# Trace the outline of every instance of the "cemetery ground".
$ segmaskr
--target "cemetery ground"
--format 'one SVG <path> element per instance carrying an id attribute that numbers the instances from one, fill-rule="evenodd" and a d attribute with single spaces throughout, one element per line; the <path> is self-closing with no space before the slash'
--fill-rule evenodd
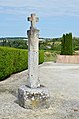
<path id="1" fill-rule="evenodd" d="M 18 103 L 17 98 L 18 88 L 27 82 L 27 70 L 24 71 L 16 74 L 14 74 L 5 80 L 1 82 L 0 83 L 0 119 L 79 119 L 79 65 L 77 64 L 68 64 L 49 62 L 44 62 L 43 64 L 39 65 L 39 73 L 40 71 L 39 77 L 42 85 L 44 84 L 48 89 L 50 93 L 50 108 L 46 109 L 37 109 L 33 110 L 29 109 L 25 109 L 19 106 Z"/>

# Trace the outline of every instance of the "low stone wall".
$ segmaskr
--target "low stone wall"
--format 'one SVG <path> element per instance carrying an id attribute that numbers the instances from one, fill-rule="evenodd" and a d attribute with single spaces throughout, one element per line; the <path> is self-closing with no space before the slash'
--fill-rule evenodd
<path id="1" fill-rule="evenodd" d="M 79 62 L 79 55 L 70 55 L 72 56 L 68 55 L 57 55 L 57 57 L 56 62 L 59 63 L 69 63 L 78 64 Z"/>

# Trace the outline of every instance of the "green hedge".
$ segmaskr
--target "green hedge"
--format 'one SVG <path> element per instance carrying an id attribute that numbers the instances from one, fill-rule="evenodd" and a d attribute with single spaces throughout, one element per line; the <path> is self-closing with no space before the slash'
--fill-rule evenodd
<path id="1" fill-rule="evenodd" d="M 2 80 L 14 73 L 19 72 L 28 68 L 28 50 L 19 49 L 4 47 L 0 47 L 0 80 Z M 44 51 L 40 51 L 39 54 L 39 63 L 43 63 L 44 61 Z"/>
<path id="2" fill-rule="evenodd" d="M 39 55 L 39 64 L 42 64 L 44 61 L 44 50 L 40 50 Z"/>

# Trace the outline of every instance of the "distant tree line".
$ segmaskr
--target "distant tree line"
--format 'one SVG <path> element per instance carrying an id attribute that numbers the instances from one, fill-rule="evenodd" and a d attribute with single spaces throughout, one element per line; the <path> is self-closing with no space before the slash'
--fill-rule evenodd
<path id="1" fill-rule="evenodd" d="M 55 38 L 47 39 L 48 38 L 44 39 L 44 40 L 39 42 L 39 48 L 43 50 L 60 50 L 61 48 L 61 38 Z"/>
<path id="2" fill-rule="evenodd" d="M 0 46 L 4 46 L 17 48 L 22 49 L 27 49 L 28 47 L 28 45 L 27 40 L 19 39 L 0 39 Z"/>
<path id="3" fill-rule="evenodd" d="M 17 48 L 23 49 L 27 49 L 28 47 L 28 42 L 26 37 L 12 37 L 14 38 L 8 37 L 10 38 L 6 37 L 8 38 L 0 38 L 0 46 L 5 46 Z M 61 43 L 62 45 L 61 41 L 63 36 L 60 38 L 39 38 L 40 42 L 39 40 L 39 49 L 42 50 L 52 50 L 61 51 Z M 72 38 L 73 46 L 74 51 L 75 50 L 79 50 L 79 38 L 74 37 Z"/>
<path id="4" fill-rule="evenodd" d="M 39 45 L 40 49 L 45 50 L 52 50 L 61 51 L 62 44 L 62 40 L 63 36 L 61 38 L 57 38 L 47 39 L 39 42 Z M 73 44 L 73 50 L 76 51 L 74 50 L 79 50 L 79 38 L 75 37 L 74 36 L 73 38 L 71 33 L 68 37 L 68 32 L 65 37 L 66 37 L 66 41 L 68 42 L 65 42 L 69 44 L 70 39 L 69 41 L 68 38 L 69 40 L 71 36 L 72 37 L 72 41 L 71 41 Z"/>

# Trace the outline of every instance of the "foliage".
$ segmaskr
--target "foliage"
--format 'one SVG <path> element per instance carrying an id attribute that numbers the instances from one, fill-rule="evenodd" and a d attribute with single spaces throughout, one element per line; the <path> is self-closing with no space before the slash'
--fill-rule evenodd
<path id="1" fill-rule="evenodd" d="M 53 43 L 52 42 L 51 49 L 51 50 L 60 51 L 61 49 L 61 42 L 57 42 L 57 41 Z"/>
<path id="2" fill-rule="evenodd" d="M 61 40 L 60 39 L 62 38 L 55 38 L 51 39 L 46 39 L 42 41 L 39 42 L 39 49 L 44 50 L 61 50 Z"/>
<path id="3" fill-rule="evenodd" d="M 61 41 L 61 54 L 64 55 L 72 55 L 73 53 L 73 46 L 72 37 L 72 33 L 67 34 L 65 35 L 64 33 Z"/>
<path id="4" fill-rule="evenodd" d="M 43 63 L 44 61 L 44 50 L 40 50 L 39 53 L 39 64 Z"/>
<path id="5" fill-rule="evenodd" d="M 79 38 L 73 37 L 73 49 L 75 50 L 79 50 Z"/>
<path id="6" fill-rule="evenodd" d="M 27 50 L 12 48 L 4 47 L 0 47 L 0 80 L 2 80 L 14 73 L 19 72 L 28 68 L 28 51 Z M 39 56 L 39 62 L 42 63 L 43 63 L 44 59 L 44 52 L 42 51 L 40 51 Z"/>
<path id="7" fill-rule="evenodd" d="M 10 37 L 6 38 L 0 38 L 0 46 L 5 46 L 17 48 L 22 49 L 27 49 L 28 47 L 27 38 L 25 37 Z M 61 49 L 61 42 L 62 38 L 40 38 L 43 39 L 39 41 L 39 49 L 42 50 L 54 50 L 57 51 L 55 50 L 60 51 Z M 74 37 L 72 38 L 73 42 L 73 49 L 75 50 L 79 50 L 79 38 L 78 37 Z"/>
<path id="8" fill-rule="evenodd" d="M 23 49 L 27 49 L 28 48 L 27 41 L 28 40 L 15 39 L 17 40 L 13 39 L 11 40 L 7 39 L 3 39 L 1 43 L 0 41 L 0 46 L 6 46 L 16 48 Z"/>
<path id="9" fill-rule="evenodd" d="M 45 41 L 40 41 L 39 44 L 39 49 L 42 50 L 47 50 L 48 48 L 47 47 L 47 43 L 49 42 Z"/>

